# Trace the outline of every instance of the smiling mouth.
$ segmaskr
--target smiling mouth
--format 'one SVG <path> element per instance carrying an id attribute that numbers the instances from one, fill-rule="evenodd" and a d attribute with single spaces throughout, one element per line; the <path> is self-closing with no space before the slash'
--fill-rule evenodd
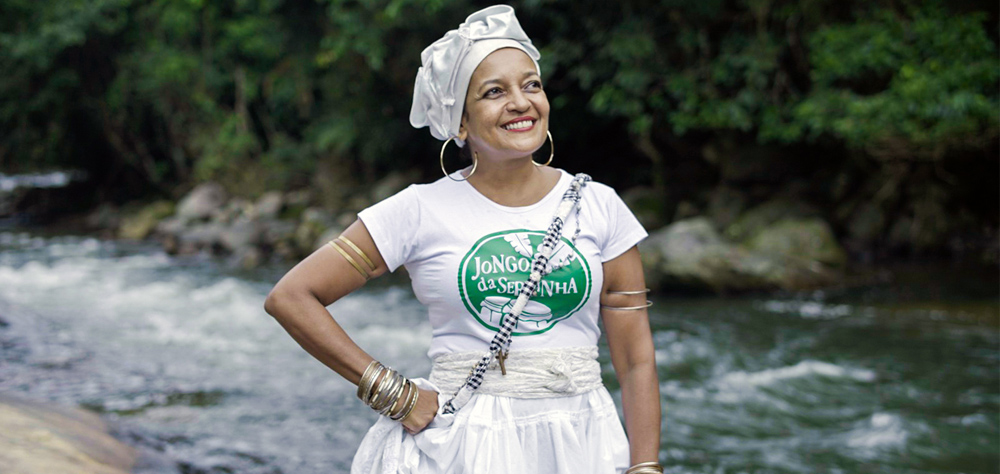
<path id="1" fill-rule="evenodd" d="M 509 131 L 526 131 L 532 129 L 535 122 L 535 120 L 531 119 L 527 119 L 523 120 L 519 120 L 502 126 L 503 129 Z"/>

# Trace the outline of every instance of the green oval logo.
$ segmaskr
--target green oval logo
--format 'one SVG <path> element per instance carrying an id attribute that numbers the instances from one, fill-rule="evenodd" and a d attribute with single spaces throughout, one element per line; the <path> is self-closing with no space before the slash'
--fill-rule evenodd
<path id="1" fill-rule="evenodd" d="M 503 318 L 507 317 L 529 275 L 534 252 L 543 240 L 545 233 L 540 231 L 508 230 L 487 235 L 476 242 L 461 262 L 458 275 L 459 291 L 465 306 L 476 320 L 485 327 L 495 331 L 502 325 Z M 568 239 L 562 238 L 552 255 L 549 265 L 550 272 L 542 278 L 538 290 L 525 307 L 512 335 L 520 336 L 544 333 L 580 309 L 589 296 L 592 284 L 591 272 L 587 261 Z"/>

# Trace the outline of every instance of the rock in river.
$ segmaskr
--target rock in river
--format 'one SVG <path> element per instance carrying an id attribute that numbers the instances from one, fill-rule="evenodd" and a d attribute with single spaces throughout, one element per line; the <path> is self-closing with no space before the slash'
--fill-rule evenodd
<path id="1" fill-rule="evenodd" d="M 0 394 L 0 465 L 4 474 L 68 473 L 79 474 L 127 474 L 137 458 L 134 450 L 111 437 L 107 432 L 107 427 L 96 415 L 79 409 L 49 406 Z"/>
<path id="2" fill-rule="evenodd" d="M 673 286 L 706 288 L 719 292 L 732 291 L 781 289 L 794 290 L 814 288 L 831 284 L 837 281 L 839 275 L 824 262 L 813 258 L 816 255 L 798 255 L 780 252 L 771 247 L 761 251 L 727 241 L 716 230 L 708 218 L 696 217 L 675 222 L 663 229 L 652 234 L 642 245 L 642 254 L 650 286 L 662 288 Z M 826 259 L 836 260 L 835 252 L 826 253 L 825 247 L 819 254 Z M 811 246 L 812 240 L 804 239 Z M 783 227 L 774 231 L 779 234 Z M 789 251 L 794 252 L 795 248 L 789 247 Z"/>

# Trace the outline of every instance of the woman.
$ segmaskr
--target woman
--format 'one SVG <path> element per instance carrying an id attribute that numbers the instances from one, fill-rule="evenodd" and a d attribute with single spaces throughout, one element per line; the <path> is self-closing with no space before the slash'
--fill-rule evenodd
<path id="1" fill-rule="evenodd" d="M 636 244 L 647 234 L 611 188 L 532 161 L 532 156 L 548 139 L 549 104 L 542 86 L 537 60 L 539 56 L 508 6 L 494 6 L 476 13 L 422 52 L 410 119 L 415 127 L 429 126 L 435 138 L 457 143 L 474 164 L 428 185 L 415 185 L 365 210 L 339 238 L 305 259 L 280 280 L 268 297 L 264 308 L 311 354 L 359 387 L 359 397 L 383 415 L 364 438 L 352 468 L 352 473 L 662 473 L 657 461 L 660 430 L 660 405 L 653 346 L 647 318 L 644 280 Z M 429 355 L 435 360 L 430 379 L 407 379 L 380 364 L 355 344 L 324 308 L 374 277 L 406 265 L 418 299 L 428 307 L 433 333 Z M 621 386 L 627 440 L 610 395 L 601 382 L 596 345 L 599 336 L 598 315 L 603 321 L 614 367 Z M 551 225 L 557 208 L 563 213 L 558 225 Z"/>

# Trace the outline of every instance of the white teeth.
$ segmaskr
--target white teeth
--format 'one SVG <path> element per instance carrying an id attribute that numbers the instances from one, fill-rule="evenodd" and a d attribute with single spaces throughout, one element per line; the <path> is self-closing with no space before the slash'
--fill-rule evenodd
<path id="1" fill-rule="evenodd" d="M 521 121 L 509 124 L 502 127 L 506 130 L 510 130 L 523 128 L 527 128 L 531 126 L 533 122 L 530 120 L 524 120 L 526 121 Z"/>

